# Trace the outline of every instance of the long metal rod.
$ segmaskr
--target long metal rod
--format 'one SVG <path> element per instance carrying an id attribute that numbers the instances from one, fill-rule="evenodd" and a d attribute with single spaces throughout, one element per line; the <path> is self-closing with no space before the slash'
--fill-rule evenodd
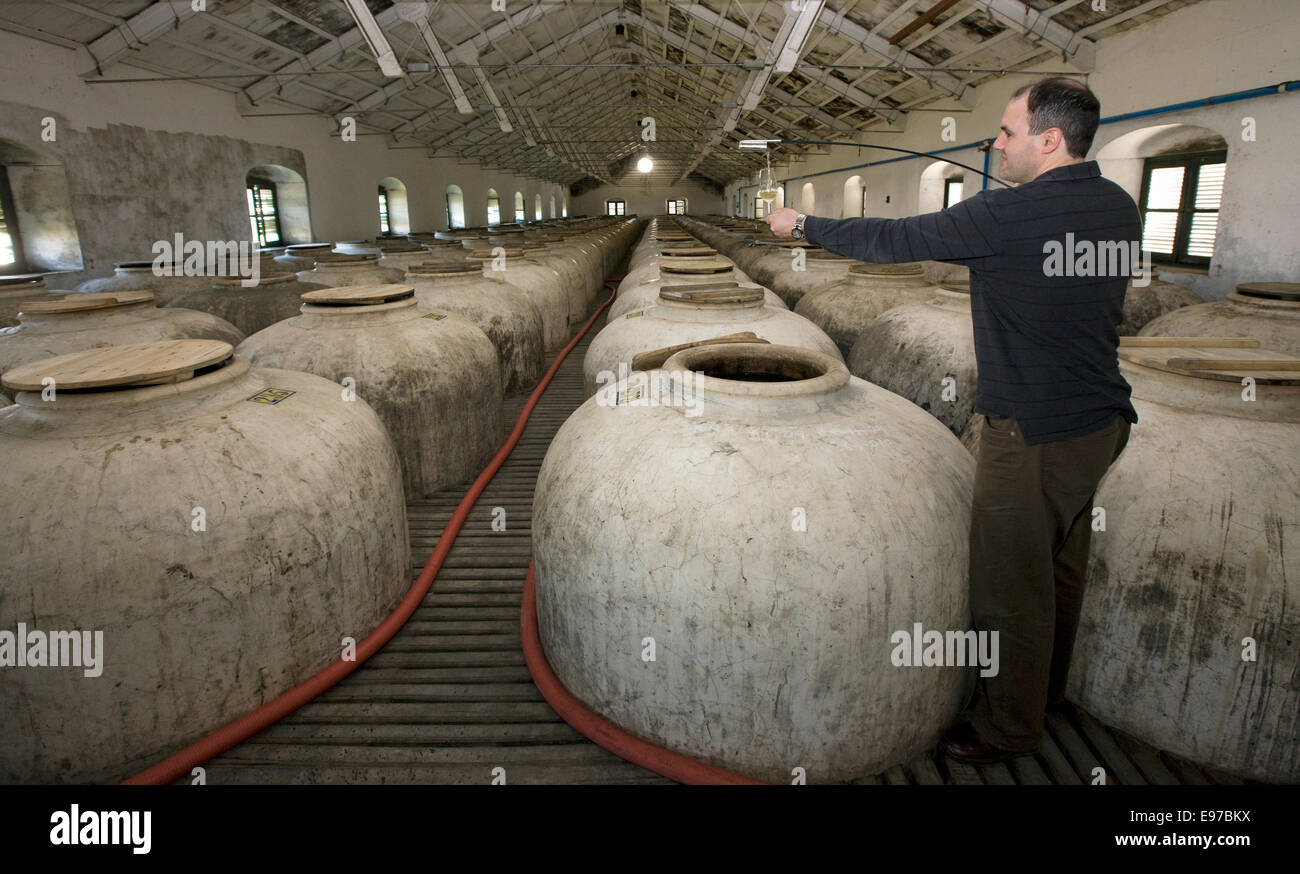
<path id="1" fill-rule="evenodd" d="M 863 149 L 877 149 L 901 153 L 919 157 L 931 157 L 976 173 L 1006 187 L 1012 187 L 997 177 L 969 165 L 946 158 L 934 153 L 881 145 L 871 144 L 850 143 L 834 141 L 823 141 L 782 139 L 780 140 L 766 140 L 769 144 L 773 142 L 804 145 L 818 145 L 848 147 Z M 984 141 L 991 148 L 991 139 Z M 869 163 L 858 166 L 864 167 L 871 165 Z"/>

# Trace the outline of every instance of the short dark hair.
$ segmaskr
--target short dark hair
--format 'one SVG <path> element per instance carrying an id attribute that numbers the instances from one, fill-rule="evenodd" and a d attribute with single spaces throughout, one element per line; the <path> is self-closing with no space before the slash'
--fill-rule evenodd
<path id="1" fill-rule="evenodd" d="M 1052 127 L 1058 127 L 1063 133 L 1068 153 L 1073 157 L 1084 158 L 1091 146 L 1100 120 L 1100 101 L 1087 86 L 1073 79 L 1062 77 L 1051 77 L 1023 86 L 1011 98 L 1016 99 L 1028 93 L 1029 133 L 1037 135 Z"/>

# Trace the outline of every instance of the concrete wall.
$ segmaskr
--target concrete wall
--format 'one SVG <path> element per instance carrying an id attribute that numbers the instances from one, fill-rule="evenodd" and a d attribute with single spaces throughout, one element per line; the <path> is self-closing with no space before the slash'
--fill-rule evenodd
<path id="1" fill-rule="evenodd" d="M 640 174 L 633 170 L 612 186 L 602 185 L 575 198 L 576 207 L 571 206 L 571 214 L 604 215 L 606 200 L 621 199 L 626 202 L 626 213 L 647 216 L 665 213 L 667 200 L 683 198 L 687 200 L 687 213 L 697 215 L 720 213 L 723 208 L 723 197 L 696 183 L 686 182 L 672 186 L 648 186 Z"/>
<path id="2" fill-rule="evenodd" d="M 568 199 L 566 187 L 450 158 L 429 159 L 423 150 L 389 149 L 380 136 L 360 136 L 351 143 L 330 135 L 335 126 L 324 117 L 255 118 L 240 117 L 233 94 L 199 85 L 174 82 L 91 86 L 78 77 L 75 52 L 0 30 L 0 153 L 36 151 L 65 176 L 73 227 L 64 232 L 64 255 L 44 230 L 34 232 L 39 251 L 31 252 L 34 268 L 72 270 L 49 281 L 53 287 L 68 288 L 85 279 L 112 273 L 113 262 L 150 256 L 152 242 L 181 234 L 194 239 L 249 240 L 244 190 L 246 172 L 257 165 L 279 165 L 306 177 L 311 236 L 320 242 L 364 238 L 378 234 L 377 185 L 388 176 L 405 184 L 411 230 L 425 231 L 445 228 L 445 190 L 453 182 L 464 190 L 468 224 L 486 224 L 486 191 L 490 186 L 501 192 L 503 205 L 519 190 L 525 195 L 531 218 L 534 195 L 541 194 L 548 215 L 550 196 L 556 196 L 557 214 Z M 120 65 L 110 70 L 114 78 L 149 75 Z M 54 118 L 54 141 L 42 140 L 45 118 Z M 285 112 L 283 107 L 266 106 L 252 112 Z"/>
<path id="3" fill-rule="evenodd" d="M 1179 124 L 1173 135 L 1220 136 L 1228 143 L 1228 165 L 1215 255 L 1206 274 L 1177 272 L 1165 276 L 1212 300 L 1224 297 L 1241 280 L 1300 282 L 1300 247 L 1295 246 L 1295 228 L 1300 225 L 1300 186 L 1294 170 L 1294 145 L 1300 137 L 1300 91 L 1102 125 L 1088 157 L 1099 160 L 1103 171 L 1137 198 L 1140 193 L 1140 159 L 1169 142 L 1171 135 L 1133 138 L 1102 153 L 1110 143 L 1135 132 Z M 1088 82 L 1101 101 L 1103 117 L 1275 84 L 1296 77 L 1295 0 L 1207 0 L 1098 43 L 1097 62 Z M 784 180 L 786 205 L 800 208 L 804 183 L 814 184 L 816 215 L 842 217 L 844 182 L 854 175 L 863 177 L 869 216 L 900 217 L 934 209 L 933 203 L 921 203 L 922 174 L 936 163 L 933 159 L 912 159 L 864 168 L 852 166 L 897 157 L 885 152 L 857 154 L 838 148 L 777 170 L 777 178 Z M 1015 75 L 980 86 L 972 113 L 955 113 L 956 140 L 941 139 L 942 113 L 914 113 L 903 134 L 878 135 L 874 142 L 929 152 L 996 136 L 1002 111 L 1012 92 L 1035 77 Z M 752 215 L 755 179 L 728 186 L 724 202 L 728 213 L 735 213 L 735 194 L 741 191 L 741 214 Z M 951 159 L 983 169 L 984 154 L 973 148 L 950 153 Z M 1242 141 L 1243 117 L 1255 119 L 1256 141 Z M 980 190 L 981 176 L 965 173 L 965 196 Z M 1039 69 L 1063 69 L 1054 58 Z M 993 152 L 990 172 L 997 172 L 997 154 Z"/>

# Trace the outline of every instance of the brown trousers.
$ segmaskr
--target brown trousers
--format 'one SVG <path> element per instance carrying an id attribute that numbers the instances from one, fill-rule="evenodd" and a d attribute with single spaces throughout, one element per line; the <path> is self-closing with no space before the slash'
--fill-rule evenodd
<path id="1" fill-rule="evenodd" d="M 998 632 L 999 671 L 995 676 L 978 677 L 967 718 L 985 741 L 1005 750 L 1026 750 L 1038 747 L 1047 706 L 1062 703 L 1083 595 L 1092 527 L 1093 498 L 1099 481 L 1127 443 L 1131 424 L 1119 414 L 1106 427 L 1081 437 L 1027 446 L 1015 419 L 987 418 L 982 426 L 973 498 L 970 537 L 970 598 L 974 629 Z"/>

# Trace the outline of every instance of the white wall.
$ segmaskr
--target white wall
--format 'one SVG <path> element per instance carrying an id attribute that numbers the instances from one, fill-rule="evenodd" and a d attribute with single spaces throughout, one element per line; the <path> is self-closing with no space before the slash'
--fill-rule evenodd
<path id="1" fill-rule="evenodd" d="M 634 169 L 612 186 L 602 185 L 575 198 L 577 209 L 571 204 L 569 214 L 604 215 L 606 200 L 621 199 L 626 202 L 626 213 L 630 215 L 651 216 L 665 213 L 667 200 L 686 198 L 688 214 L 698 215 L 722 213 L 722 196 L 694 182 L 685 182 L 671 186 L 649 186 Z"/>
<path id="2" fill-rule="evenodd" d="M 566 186 L 479 167 L 455 158 L 429 159 L 423 150 L 387 149 L 382 136 L 360 136 L 352 143 L 331 136 L 332 121 L 310 116 L 257 119 L 239 116 L 235 95 L 189 82 L 89 85 L 75 74 L 79 58 L 74 51 L 0 30 L 0 139 L 14 140 L 52 155 L 65 164 L 86 271 L 61 278 L 56 287 L 112 271 L 112 261 L 148 256 L 152 242 L 178 232 L 195 239 L 248 239 L 243 177 L 232 161 L 285 163 L 306 175 L 313 237 L 322 241 L 368 238 L 378 233 L 377 186 L 383 177 L 396 177 L 405 183 L 412 231 L 425 231 L 445 228 L 444 191 L 453 182 L 464 190 L 468 224 L 486 224 L 486 191 L 490 186 L 502 193 L 503 208 L 517 190 L 524 193 L 531 219 L 534 194 L 541 194 L 548 213 L 550 195 L 555 194 L 558 210 L 568 197 Z M 58 130 L 55 142 L 41 142 L 41 119 L 54 116 Z M 152 75 L 119 65 L 109 71 L 114 78 Z M 284 112 L 288 109 L 270 104 L 253 112 Z M 142 191 L 142 179 L 151 179 L 153 191 Z"/>
<path id="3" fill-rule="evenodd" d="M 1096 67 L 1088 82 L 1101 101 L 1103 117 L 1269 85 L 1297 77 L 1296 0 L 1205 0 L 1098 43 Z M 1300 91 L 1102 125 L 1088 157 L 1092 160 L 1111 140 L 1140 129 L 1169 124 L 1196 125 L 1219 133 L 1228 143 L 1228 167 L 1215 257 L 1206 276 L 1179 273 L 1166 276 L 1211 299 L 1223 298 L 1239 281 L 1300 281 L 1300 248 L 1295 243 L 1300 217 L 1300 187 L 1295 170 L 1295 143 L 1300 140 Z M 866 153 L 859 159 L 852 150 L 838 149 L 777 170 L 778 179 L 785 180 L 787 204 L 798 209 L 803 183 L 814 183 L 818 215 L 840 217 L 844 181 L 861 173 L 871 216 L 898 217 L 916 214 L 922 172 L 934 159 L 914 159 L 862 169 L 850 166 L 897 157 L 889 152 Z M 1015 90 L 1035 77 L 1015 74 L 979 87 L 973 112 L 953 115 L 957 124 L 955 143 L 940 139 L 941 113 L 914 113 L 904 134 L 878 135 L 878 143 L 928 152 L 996 136 L 1004 105 Z M 1115 179 L 1137 199 L 1141 178 L 1112 165 Z M 738 189 L 751 201 L 755 179 L 728 186 L 724 202 L 730 213 Z M 950 153 L 954 159 L 983 170 L 984 154 L 974 149 Z M 1242 118 L 1255 118 L 1257 141 L 1242 142 Z M 966 197 L 981 189 L 981 176 L 966 173 Z M 1039 69 L 1062 70 L 1060 60 L 1052 59 Z M 996 173 L 997 153 L 993 153 L 989 172 Z"/>

